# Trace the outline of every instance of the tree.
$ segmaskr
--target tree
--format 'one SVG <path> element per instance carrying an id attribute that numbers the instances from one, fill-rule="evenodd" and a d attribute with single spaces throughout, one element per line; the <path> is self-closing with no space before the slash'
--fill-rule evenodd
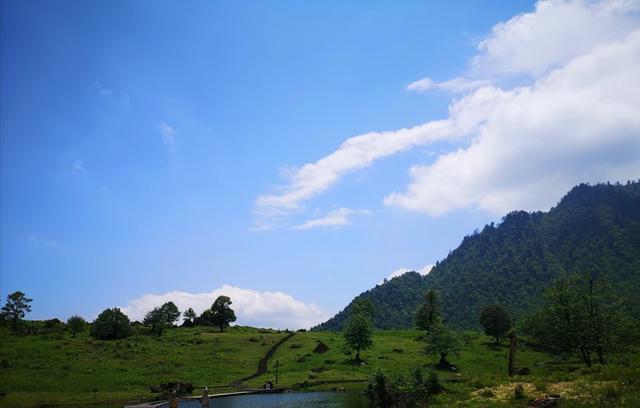
<path id="1" fill-rule="evenodd" d="M 352 315 L 359 314 L 363 314 L 373 321 L 374 316 L 375 308 L 373 301 L 369 298 L 362 298 L 362 297 L 354 300 L 351 313 Z"/>
<path id="2" fill-rule="evenodd" d="M 606 353 L 623 350 L 630 332 L 628 323 L 621 312 L 619 304 L 604 279 L 596 279 L 592 274 L 574 275 L 556 281 L 545 293 L 545 304 L 541 310 L 526 319 L 523 329 L 549 351 L 557 353 L 577 350 L 586 366 L 591 366 L 595 355 L 601 364 L 606 364 Z"/>
<path id="3" fill-rule="evenodd" d="M 232 303 L 229 297 L 225 296 L 219 296 L 212 305 L 211 310 L 212 313 L 211 318 L 211 323 L 215 326 L 219 327 L 221 333 L 223 332 L 225 327 L 229 327 L 229 324 L 236 321 L 236 317 L 234 312 L 230 306 Z"/>
<path id="4" fill-rule="evenodd" d="M 347 344 L 356 351 L 356 361 L 360 364 L 360 351 L 368 349 L 373 344 L 372 340 L 373 328 L 370 318 L 364 313 L 356 313 L 351 315 L 344 328 L 343 334 Z"/>
<path id="5" fill-rule="evenodd" d="M 25 292 L 17 291 L 8 295 L 6 303 L 2 308 L 2 314 L 5 319 L 11 322 L 12 330 L 17 330 L 19 322 L 25 317 L 26 313 L 30 312 L 31 308 L 30 304 L 33 299 L 26 297 Z"/>
<path id="6" fill-rule="evenodd" d="M 161 336 L 165 328 L 168 324 L 168 319 L 166 315 L 166 311 L 161 307 L 156 307 L 148 312 L 145 316 L 143 320 L 143 324 L 151 328 L 151 332 L 156 335 Z"/>
<path id="7" fill-rule="evenodd" d="M 193 325 L 195 320 L 197 316 L 193 308 L 189 308 L 183 313 L 184 323 L 188 325 Z"/>
<path id="8" fill-rule="evenodd" d="M 433 325 L 441 321 L 440 306 L 437 292 L 430 290 L 424 294 L 424 298 L 423 302 L 419 307 L 416 313 L 416 326 L 421 330 L 425 330 L 429 331 Z"/>
<path id="9" fill-rule="evenodd" d="M 160 308 L 162 311 L 165 318 L 165 321 L 168 326 L 172 326 L 180 317 L 181 313 L 177 307 L 173 302 L 169 301 L 162 305 Z"/>
<path id="10" fill-rule="evenodd" d="M 77 334 L 78 333 L 83 331 L 86 327 L 86 323 L 85 319 L 80 316 L 76 315 L 70 317 L 67 321 L 67 325 L 70 330 L 72 334 L 72 337 L 75 338 Z"/>
<path id="11" fill-rule="evenodd" d="M 212 326 L 213 324 L 213 312 L 209 309 L 205 309 L 201 314 L 199 317 L 195 318 L 194 323 L 194 325 L 205 326 Z"/>
<path id="12" fill-rule="evenodd" d="M 439 322 L 433 325 L 427 334 L 425 340 L 426 340 L 425 353 L 429 355 L 439 356 L 440 358 L 438 365 L 439 368 L 448 369 L 453 367 L 447 360 L 448 355 L 458 353 L 460 348 L 460 342 L 458 336 L 445 325 Z"/>
<path id="13" fill-rule="evenodd" d="M 488 305 L 482 311 L 480 317 L 480 322 L 484 329 L 485 334 L 495 337 L 495 344 L 497 347 L 500 343 L 500 338 L 506 334 L 511 327 L 511 320 L 507 311 L 505 308 L 499 305 Z"/>
<path id="14" fill-rule="evenodd" d="M 92 335 L 97 338 L 106 340 L 111 339 L 120 339 L 128 337 L 131 331 L 130 319 L 118 308 L 111 308 L 103 311 L 96 319 L 93 323 L 92 331 Z"/>

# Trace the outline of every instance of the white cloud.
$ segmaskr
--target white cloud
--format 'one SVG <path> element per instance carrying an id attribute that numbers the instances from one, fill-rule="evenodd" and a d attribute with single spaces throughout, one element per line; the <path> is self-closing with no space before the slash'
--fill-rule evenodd
<path id="1" fill-rule="evenodd" d="M 456 93 L 462 93 L 476 89 L 490 84 L 490 80 L 482 79 L 471 80 L 466 78 L 459 77 L 441 82 L 436 82 L 428 78 L 424 78 L 408 85 L 406 90 L 423 92 L 431 90 L 441 90 Z"/>
<path id="2" fill-rule="evenodd" d="M 405 193 L 393 193 L 385 198 L 385 204 L 439 215 L 458 208 L 475 207 L 499 214 L 515 209 L 535 210 L 549 208 L 573 185 L 582 182 L 635 179 L 640 172 L 640 84 L 637 78 L 640 71 L 640 31 L 636 31 L 623 41 L 601 46 L 541 78 L 531 86 L 517 88 L 502 95 L 501 100 L 484 113 L 485 121 L 478 121 L 477 134 L 468 147 L 441 156 L 430 166 L 414 165 L 410 171 L 412 181 Z"/>
<path id="3" fill-rule="evenodd" d="M 536 2 L 535 12 L 521 14 L 493 27 L 491 34 L 478 45 L 478 54 L 472 61 L 471 70 L 474 75 L 540 75 L 549 70 L 565 65 L 576 57 L 589 52 L 597 46 L 623 40 L 629 32 L 637 29 L 640 4 L 637 0 L 618 0 L 602 1 L 580 0 L 552 0 Z"/>
<path id="4" fill-rule="evenodd" d="M 343 207 L 337 210 L 332 211 L 322 217 L 309 220 L 302 224 L 292 227 L 293 229 L 302 230 L 306 230 L 316 228 L 339 227 L 344 226 L 350 223 L 349 217 L 356 215 L 372 215 L 371 211 L 362 209 L 356 210 Z"/>
<path id="5" fill-rule="evenodd" d="M 256 213 L 267 219 L 302 210 L 304 203 L 327 190 L 348 173 L 370 166 L 377 160 L 440 140 L 456 139 L 461 147 L 455 151 L 441 154 L 432 165 L 412 165 L 410 172 L 411 181 L 405 192 L 394 192 L 384 199 L 385 204 L 435 215 L 466 207 L 483 209 L 497 214 L 516 209 L 548 209 L 572 186 L 580 182 L 623 181 L 636 178 L 640 171 L 640 33 L 640 1 L 551 0 L 537 3 L 534 12 L 519 15 L 495 26 L 489 36 L 479 42 L 477 55 L 472 59 L 465 76 L 438 83 L 426 78 L 409 85 L 410 90 L 440 89 L 465 94 L 450 105 L 448 118 L 397 131 L 374 132 L 348 139 L 333 153 L 291 171 L 288 182 L 278 193 L 260 196 L 256 203 Z"/>
<path id="6" fill-rule="evenodd" d="M 198 314 L 210 307 L 217 297 L 223 295 L 230 296 L 237 319 L 236 324 L 270 328 L 287 329 L 308 328 L 327 319 L 331 316 L 313 303 L 305 303 L 294 298 L 288 294 L 280 292 L 259 291 L 227 285 L 223 286 L 211 292 L 196 293 L 173 291 L 162 294 L 146 294 L 130 301 L 121 310 L 133 320 L 141 320 L 148 311 L 169 301 L 173 301 L 182 312 L 191 306 Z"/>
<path id="7" fill-rule="evenodd" d="M 373 132 L 349 138 L 333 153 L 313 163 L 308 163 L 299 168 L 291 168 L 287 173 L 288 183 L 279 193 L 263 195 L 257 198 L 255 212 L 260 215 L 275 216 L 286 214 L 301 209 L 301 204 L 321 193 L 336 183 L 343 176 L 353 171 L 367 167 L 377 160 L 406 150 L 429 141 L 435 141 L 448 135 L 450 131 L 448 121 L 435 121 L 417 127 L 388 132 Z"/>
<path id="8" fill-rule="evenodd" d="M 165 122 L 160 122 L 157 129 L 161 132 L 162 140 L 163 144 L 167 146 L 172 153 L 174 150 L 174 140 L 175 130 Z"/>
<path id="9" fill-rule="evenodd" d="M 388 275 L 386 279 L 389 280 L 402 275 L 408 272 L 413 272 L 411 271 L 417 272 L 424 276 L 426 276 L 431 270 L 434 266 L 435 265 L 429 264 L 419 269 L 401 268 L 399 268 L 395 270 Z"/>
<path id="10" fill-rule="evenodd" d="M 389 280 L 402 275 L 408 272 L 414 271 L 412 269 L 406 268 L 400 268 L 395 270 L 388 275 L 386 279 Z"/>

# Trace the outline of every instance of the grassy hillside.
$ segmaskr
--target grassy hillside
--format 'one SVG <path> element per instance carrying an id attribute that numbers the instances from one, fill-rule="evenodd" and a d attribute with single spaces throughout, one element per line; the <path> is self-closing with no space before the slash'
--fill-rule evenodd
<path id="1" fill-rule="evenodd" d="M 36 406 L 43 401 L 51 404 L 72 402 L 89 403 L 93 400 L 93 388 L 97 389 L 96 400 L 104 404 L 115 401 L 148 399 L 153 397 L 149 390 L 150 386 L 174 379 L 200 386 L 227 385 L 231 382 L 254 372 L 258 361 L 271 345 L 287 334 L 249 328 L 235 327 L 224 333 L 219 333 L 212 328 L 171 329 L 163 336 L 136 335 L 124 340 L 107 341 L 95 340 L 84 333 L 74 339 L 67 333 L 21 336 L 11 334 L 4 328 L 0 329 L 0 391 L 8 394 L 2 401 L 2 406 Z"/>
<path id="2" fill-rule="evenodd" d="M 487 304 L 498 303 L 505 305 L 516 319 L 540 305 L 544 288 L 555 279 L 567 273 L 578 272 L 605 276 L 617 292 L 626 302 L 626 309 L 633 315 L 640 315 L 640 181 L 624 185 L 580 185 L 574 188 L 551 211 L 530 213 L 519 211 L 508 214 L 499 225 L 488 225 L 482 230 L 464 238 L 459 247 L 453 251 L 425 277 L 412 273 L 395 278 L 355 297 L 371 299 L 377 308 L 373 323 L 379 328 L 413 328 L 414 314 L 425 290 L 434 289 L 440 292 L 445 319 L 452 325 L 463 328 L 477 328 L 480 309 Z M 320 330 L 340 330 L 349 312 L 352 303 L 334 317 L 316 328 Z"/>
<path id="3" fill-rule="evenodd" d="M 156 397 L 148 391 L 151 385 L 172 380 L 190 382 L 197 386 L 223 386 L 255 372 L 258 361 L 272 345 L 287 334 L 248 328 L 231 328 L 227 333 L 218 333 L 209 328 L 169 329 L 164 337 L 138 336 L 118 341 L 97 341 L 83 335 L 73 340 L 68 333 L 21 336 L 11 334 L 4 329 L 0 330 L 0 375 L 1 391 L 7 394 L 0 402 L 1 407 L 27 407 L 64 405 L 114 407 L 126 402 L 148 400 Z M 615 356 L 611 366 L 589 370 L 570 355 L 565 361 L 554 361 L 550 356 L 522 345 L 516 364 L 532 369 L 531 375 L 509 379 L 506 373 L 507 347 L 495 350 L 489 347 L 490 338 L 476 332 L 465 332 L 463 351 L 450 359 L 460 370 L 454 373 L 439 372 L 440 379 L 444 379 L 446 391 L 436 398 L 435 405 L 448 406 L 457 402 L 467 406 L 525 406 L 522 401 L 511 401 L 514 382 L 524 382 L 527 398 L 548 393 L 558 393 L 570 399 L 564 406 L 597 406 L 604 393 L 612 393 L 618 406 L 640 406 L 640 370 L 636 367 L 640 360 L 636 349 L 626 355 Z M 363 353 L 364 365 L 354 365 L 352 353 L 346 348 L 340 332 L 313 332 L 297 333 L 280 347 L 268 364 L 268 373 L 250 381 L 244 386 L 260 386 L 267 380 L 275 381 L 275 361 L 279 362 L 280 385 L 300 390 L 333 389 L 337 388 L 362 389 L 371 375 L 381 368 L 392 377 L 409 375 L 410 370 L 420 367 L 428 371 L 436 359 L 422 354 L 423 344 L 418 331 L 376 331 L 373 348 Z M 322 354 L 312 352 L 320 340 L 330 349 Z M 94 406 L 92 391 L 98 389 Z M 229 389 L 221 387 L 213 390 L 224 391 Z"/>
<path id="4" fill-rule="evenodd" d="M 471 331 L 463 333 L 463 349 L 458 356 L 452 356 L 451 360 L 458 368 L 458 372 L 446 372 L 436 371 L 445 384 L 446 391 L 435 399 L 434 405 L 447 406 L 458 404 L 465 406 L 526 406 L 526 401 L 512 401 L 513 389 L 516 383 L 524 383 L 527 399 L 551 393 L 557 393 L 569 399 L 562 406 L 640 406 L 640 370 L 636 368 L 640 360 L 636 352 L 617 356 L 613 365 L 589 370 L 570 355 L 565 360 L 555 360 L 550 356 L 522 344 L 517 355 L 517 366 L 531 368 L 531 375 L 510 378 L 507 374 L 507 345 L 495 349 L 490 346 L 491 339 L 483 334 Z M 424 346 L 420 332 L 413 330 L 377 331 L 374 337 L 374 346 L 363 354 L 366 363 L 361 366 L 354 365 L 352 353 L 346 348 L 340 333 L 328 332 L 299 333 L 291 339 L 288 347 L 281 348 L 273 358 L 279 361 L 280 385 L 306 390 L 346 388 L 364 388 L 369 377 L 380 368 L 393 378 L 401 377 L 408 378 L 413 369 L 420 368 L 428 372 L 437 362 L 437 358 L 424 355 L 422 351 Z M 620 396 L 613 405 L 600 404 L 600 395 L 606 391 Z M 275 368 L 272 363 L 267 374 L 255 380 L 252 385 L 258 385 L 269 379 L 275 378 Z M 320 355 L 312 351 L 319 342 L 329 345 L 329 351 Z"/>

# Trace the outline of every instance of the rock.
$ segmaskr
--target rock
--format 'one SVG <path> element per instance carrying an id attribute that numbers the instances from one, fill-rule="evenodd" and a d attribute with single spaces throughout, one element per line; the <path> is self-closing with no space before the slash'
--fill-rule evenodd
<path id="1" fill-rule="evenodd" d="M 321 341 L 318 341 L 318 343 L 316 347 L 314 348 L 313 352 L 316 353 L 322 354 L 325 353 L 330 350 L 328 346 Z"/>

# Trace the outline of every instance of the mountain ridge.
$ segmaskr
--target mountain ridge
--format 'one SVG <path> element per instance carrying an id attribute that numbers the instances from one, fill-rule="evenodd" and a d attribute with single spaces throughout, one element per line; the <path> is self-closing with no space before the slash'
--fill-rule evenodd
<path id="1" fill-rule="evenodd" d="M 571 189 L 556 205 L 546 212 L 513 211 L 505 216 L 499 224 L 490 223 L 479 232 L 464 237 L 460 245 L 443 260 L 437 263 L 428 275 L 422 276 L 415 272 L 408 272 L 364 292 L 353 299 L 370 298 L 376 307 L 374 326 L 380 329 L 396 329 L 413 327 L 414 315 L 425 291 L 432 289 L 439 292 L 445 319 L 454 326 L 461 328 L 477 328 L 480 310 L 485 304 L 500 303 L 509 309 L 515 320 L 541 305 L 544 288 L 554 280 L 565 274 L 575 272 L 587 272 L 605 276 L 619 295 L 626 301 L 628 310 L 634 314 L 640 311 L 640 203 L 640 181 L 623 183 L 581 184 Z M 312 328 L 316 330 L 340 330 L 354 301 L 326 322 Z"/>

